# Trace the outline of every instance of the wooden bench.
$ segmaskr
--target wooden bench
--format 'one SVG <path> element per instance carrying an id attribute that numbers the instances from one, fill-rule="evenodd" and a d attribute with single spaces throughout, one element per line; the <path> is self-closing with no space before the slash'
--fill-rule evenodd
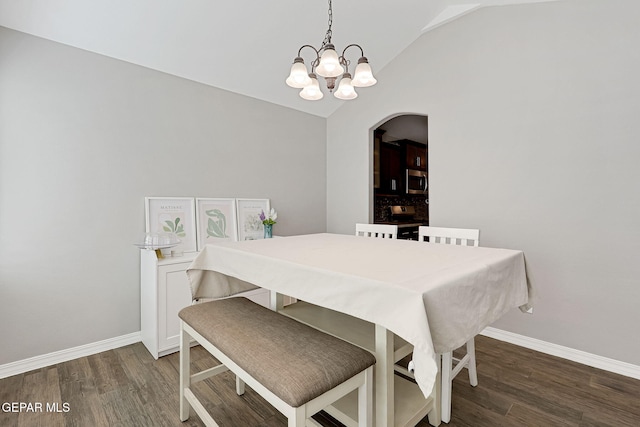
<path id="1" fill-rule="evenodd" d="M 252 302 L 245 298 L 229 298 L 195 305 L 182 309 L 179 313 L 181 320 L 180 359 L 180 420 L 188 420 L 191 406 L 207 426 L 217 426 L 214 420 L 192 392 L 190 386 L 194 383 L 229 370 L 236 375 L 236 393 L 242 396 L 245 383 L 287 417 L 289 427 L 303 427 L 312 415 L 354 390 L 358 389 L 358 426 L 372 426 L 372 375 L 375 358 L 370 352 L 310 327 Z M 222 363 L 213 368 L 191 375 L 190 362 L 190 343 L 192 338 Z"/>

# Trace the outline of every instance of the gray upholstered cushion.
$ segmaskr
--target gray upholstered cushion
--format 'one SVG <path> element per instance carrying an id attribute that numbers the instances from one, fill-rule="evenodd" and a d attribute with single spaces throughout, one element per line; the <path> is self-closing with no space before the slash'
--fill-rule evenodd
<path id="1" fill-rule="evenodd" d="M 238 297 L 198 304 L 182 309 L 179 314 L 180 318 L 197 331 L 206 339 L 264 386 L 292 407 L 298 407 L 340 384 L 375 363 L 375 357 L 367 351 L 263 307 L 245 298 Z"/>

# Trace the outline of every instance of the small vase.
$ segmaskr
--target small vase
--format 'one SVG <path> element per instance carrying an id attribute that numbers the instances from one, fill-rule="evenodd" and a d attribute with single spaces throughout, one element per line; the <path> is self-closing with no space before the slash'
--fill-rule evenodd
<path id="1" fill-rule="evenodd" d="M 272 231 L 273 225 L 268 224 L 264 224 L 264 237 L 265 239 L 270 238 L 272 238 Z"/>

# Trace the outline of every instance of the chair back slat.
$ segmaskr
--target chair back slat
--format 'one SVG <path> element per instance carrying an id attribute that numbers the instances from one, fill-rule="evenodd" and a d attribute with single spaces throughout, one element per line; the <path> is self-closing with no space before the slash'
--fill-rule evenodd
<path id="1" fill-rule="evenodd" d="M 418 227 L 419 241 L 426 241 L 426 238 L 429 238 L 429 242 L 435 243 L 456 245 L 469 246 L 479 246 L 479 237 L 480 231 L 477 229 L 469 229 L 449 228 L 425 226 Z"/>
<path id="2" fill-rule="evenodd" d="M 397 232 L 398 228 L 397 225 L 381 224 L 369 224 L 357 223 L 355 235 L 358 236 L 370 237 L 379 238 L 384 238 L 397 239 Z"/>

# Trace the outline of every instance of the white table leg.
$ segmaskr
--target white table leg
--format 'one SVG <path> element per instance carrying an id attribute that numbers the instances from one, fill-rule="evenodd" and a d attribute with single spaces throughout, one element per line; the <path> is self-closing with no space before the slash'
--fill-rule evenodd
<path id="1" fill-rule="evenodd" d="M 448 423 L 451 417 L 451 403 L 452 381 L 452 352 L 447 352 L 439 356 L 441 359 L 441 410 L 441 417 L 443 422 Z"/>
<path id="2" fill-rule="evenodd" d="M 270 309 L 276 311 L 281 311 L 284 306 L 284 297 L 283 295 L 272 290 L 269 290 L 270 296 Z"/>
<path id="3" fill-rule="evenodd" d="M 478 385 L 477 370 L 476 366 L 475 347 L 475 338 L 471 338 L 467 343 L 467 353 L 469 356 L 469 360 L 467 366 L 469 374 L 470 384 L 474 387 Z"/>
<path id="4" fill-rule="evenodd" d="M 431 396 L 433 397 L 434 401 L 434 405 L 432 409 L 428 414 L 429 425 L 430 424 L 435 427 L 440 426 L 442 421 L 442 392 L 441 373 L 442 369 L 441 356 L 437 354 L 436 359 L 437 367 L 438 371 L 435 380 L 435 382 Z"/>
<path id="5" fill-rule="evenodd" d="M 374 372 L 375 386 L 374 390 L 375 396 L 375 423 L 376 427 L 390 427 L 394 426 L 394 366 L 393 354 L 394 356 L 393 334 L 385 328 L 376 324 L 375 329 L 375 350 L 376 362 Z"/>

